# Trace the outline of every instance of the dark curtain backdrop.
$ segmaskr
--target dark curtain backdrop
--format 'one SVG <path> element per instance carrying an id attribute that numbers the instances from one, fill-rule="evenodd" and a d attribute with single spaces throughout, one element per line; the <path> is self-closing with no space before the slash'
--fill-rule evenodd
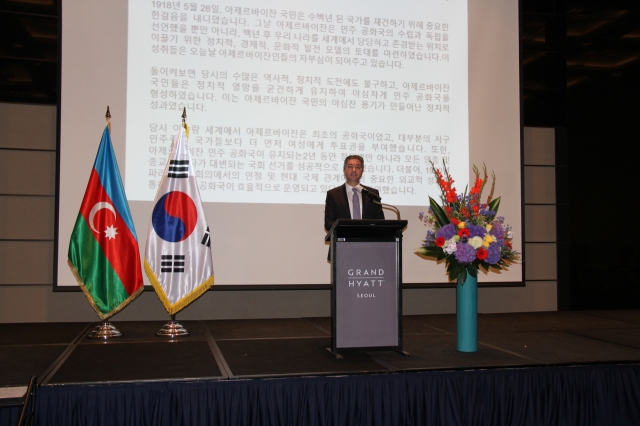
<path id="1" fill-rule="evenodd" d="M 640 3 L 636 0 L 520 0 L 521 20 L 522 108 L 524 126 L 556 128 L 557 259 L 558 265 L 558 306 L 560 310 L 609 309 L 640 309 L 640 286 L 632 269 L 640 260 L 640 251 L 631 239 L 620 238 L 614 252 L 597 254 L 586 260 L 595 247 L 589 229 L 594 228 L 598 216 L 612 212 L 622 217 L 628 216 L 625 201 L 635 193 L 637 179 L 633 175 L 637 162 L 636 155 L 629 155 L 640 134 L 640 59 Z"/>

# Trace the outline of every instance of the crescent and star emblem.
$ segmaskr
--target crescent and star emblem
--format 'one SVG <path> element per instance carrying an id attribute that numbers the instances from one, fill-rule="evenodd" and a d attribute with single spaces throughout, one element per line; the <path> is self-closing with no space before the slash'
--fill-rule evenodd
<path id="1" fill-rule="evenodd" d="M 90 212 L 89 217 L 89 224 L 92 230 L 97 233 L 101 233 L 94 225 L 94 218 L 99 210 L 106 209 L 112 212 L 115 220 L 117 216 L 116 215 L 116 211 L 112 204 L 105 202 L 99 202 L 94 205 Z M 108 226 L 104 232 L 108 239 L 114 239 L 117 234 L 117 229 L 112 226 Z"/>

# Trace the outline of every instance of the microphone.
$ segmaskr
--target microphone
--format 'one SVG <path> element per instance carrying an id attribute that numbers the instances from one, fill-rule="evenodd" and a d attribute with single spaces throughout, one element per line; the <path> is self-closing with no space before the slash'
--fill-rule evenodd
<path id="1" fill-rule="evenodd" d="M 378 195 L 360 185 L 359 188 L 361 191 L 361 192 L 365 193 L 372 198 L 377 201 L 381 201 L 381 197 Z"/>
<path id="2" fill-rule="evenodd" d="M 381 205 L 383 208 L 387 207 L 395 212 L 398 220 L 402 220 L 400 218 L 400 212 L 398 208 L 392 205 L 384 203 L 381 202 L 381 197 L 373 192 L 365 188 L 361 185 L 359 184 L 356 188 L 361 191 L 359 192 L 365 193 L 372 198 L 373 203 Z"/>

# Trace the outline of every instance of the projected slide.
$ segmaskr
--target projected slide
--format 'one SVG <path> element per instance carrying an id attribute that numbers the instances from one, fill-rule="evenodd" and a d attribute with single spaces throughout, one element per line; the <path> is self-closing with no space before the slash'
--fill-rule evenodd
<path id="1" fill-rule="evenodd" d="M 469 159 L 467 1 L 346 2 L 342 1 L 240 1 L 227 2 L 193 1 L 130 1 L 128 7 L 126 191 L 130 200 L 153 200 L 184 106 L 187 110 L 190 147 L 203 202 L 323 204 L 326 191 L 343 183 L 342 160 L 349 154 L 363 155 L 366 167 L 363 182 L 379 189 L 385 202 L 407 206 L 424 205 L 427 193 L 437 194 L 427 162 L 450 162 L 452 174 L 467 179 Z"/>
<path id="2" fill-rule="evenodd" d="M 357 153 L 366 159 L 362 182 L 379 190 L 383 202 L 397 205 L 408 225 L 403 234 L 403 283 L 441 283 L 448 280 L 443 266 L 421 258 L 413 251 L 423 243 L 427 229 L 418 218 L 439 193 L 428 163 L 447 162 L 459 194 L 465 190 L 473 164 L 484 165 L 498 177 L 495 194 L 502 196 L 500 212 L 515 230 L 521 230 L 519 46 L 518 3 L 511 0 L 400 0 L 396 1 L 328 0 L 224 0 L 164 1 L 148 0 L 62 1 L 59 185 L 57 287 L 78 288 L 66 262 L 69 242 L 104 126 L 105 106 L 110 105 L 112 139 L 140 246 L 144 246 L 154 198 L 185 108 L 190 129 L 189 147 L 210 231 L 216 286 L 315 285 L 331 282 L 324 225 L 325 192 L 344 183 L 343 158 Z M 480 277 L 480 281 L 520 282 L 522 278 L 521 264 L 505 272 Z M 385 209 L 386 219 L 396 219 L 396 213 Z M 523 249 L 518 231 L 513 246 Z"/>

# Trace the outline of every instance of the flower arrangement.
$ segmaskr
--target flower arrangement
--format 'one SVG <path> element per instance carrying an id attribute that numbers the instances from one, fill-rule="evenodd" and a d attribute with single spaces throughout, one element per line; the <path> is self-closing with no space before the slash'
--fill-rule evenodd
<path id="1" fill-rule="evenodd" d="M 488 272 L 491 268 L 499 270 L 505 269 L 519 258 L 519 253 L 513 249 L 511 242 L 513 237 L 512 227 L 504 222 L 504 217 L 496 216 L 500 203 L 500 197 L 493 199 L 496 178 L 493 172 L 491 190 L 486 202 L 481 202 L 482 192 L 488 181 L 487 168 L 483 167 L 484 175 L 481 179 L 479 169 L 474 165 L 475 182 L 469 193 L 457 194 L 454 182 L 443 162 L 443 171 L 439 170 L 431 163 L 441 194 L 442 206 L 429 196 L 430 206 L 427 213 L 421 212 L 419 217 L 425 226 L 429 225 L 434 229 L 428 231 L 423 246 L 415 250 L 420 254 L 435 258 L 439 261 L 445 259 L 447 270 L 450 280 L 458 280 L 462 285 L 466 280 L 466 272 L 476 279 L 479 266 Z"/>

